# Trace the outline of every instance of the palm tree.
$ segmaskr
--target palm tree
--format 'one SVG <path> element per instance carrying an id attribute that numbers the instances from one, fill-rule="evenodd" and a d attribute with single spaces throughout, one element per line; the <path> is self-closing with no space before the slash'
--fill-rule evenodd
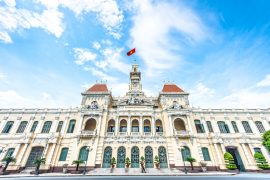
<path id="1" fill-rule="evenodd" d="M 84 161 L 82 160 L 75 160 L 71 163 L 74 164 L 76 164 L 76 171 L 78 171 L 79 167 L 79 165 L 84 163 Z"/>
<path id="2" fill-rule="evenodd" d="M 1 161 L 6 162 L 4 169 L 3 167 L 3 172 L 5 172 L 8 166 L 11 162 L 14 162 L 15 164 L 16 160 L 14 157 L 10 156 L 7 156 Z"/>
<path id="3" fill-rule="evenodd" d="M 187 156 L 186 161 L 190 162 L 192 170 L 194 170 L 193 166 L 193 162 L 196 162 L 196 159 L 191 157 L 188 157 Z"/>
<path id="4" fill-rule="evenodd" d="M 46 160 L 47 159 L 40 157 L 42 158 L 36 158 L 33 163 L 34 164 L 36 165 L 36 175 L 40 174 L 39 173 L 39 171 L 41 164 L 45 164 Z"/>

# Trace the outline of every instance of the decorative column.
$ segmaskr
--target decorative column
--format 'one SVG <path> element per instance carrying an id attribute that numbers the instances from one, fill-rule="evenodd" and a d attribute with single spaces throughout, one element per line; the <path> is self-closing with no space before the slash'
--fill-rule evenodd
<path id="1" fill-rule="evenodd" d="M 25 143 L 23 148 L 22 148 L 21 152 L 18 157 L 17 159 L 18 161 L 17 160 L 16 165 L 20 165 L 23 166 L 23 163 L 22 165 L 24 155 L 28 146 L 28 145 L 29 144 Z"/>
<path id="2" fill-rule="evenodd" d="M 260 133 L 257 128 L 254 121 L 251 119 L 248 120 L 248 121 L 251 128 L 253 132 L 253 133 L 261 135 L 260 134 Z"/>
<path id="3" fill-rule="evenodd" d="M 127 126 L 127 135 L 130 135 L 131 127 L 130 128 L 131 122 L 130 124 L 131 119 L 131 115 L 129 113 L 128 117 Z"/>
<path id="4" fill-rule="evenodd" d="M 248 144 L 249 147 L 252 153 L 253 156 L 255 153 L 254 149 L 252 145 L 253 144 Z"/>
<path id="5" fill-rule="evenodd" d="M 173 130 L 172 121 L 172 117 L 173 116 L 169 115 L 169 122 L 170 134 L 169 133 L 170 136 L 173 135 Z"/>
<path id="6" fill-rule="evenodd" d="M 208 127 L 207 127 L 205 119 L 202 119 L 202 123 L 204 127 L 205 133 L 209 134 L 207 133 L 209 133 Z"/>
<path id="7" fill-rule="evenodd" d="M 251 158 L 248 152 L 244 143 L 241 143 L 241 145 L 243 149 L 244 153 L 247 158 L 248 163 L 251 164 L 252 163 Z"/>
<path id="8" fill-rule="evenodd" d="M 230 122 L 226 116 L 225 121 L 226 123 L 230 133 L 233 133 L 234 131 Z"/>
<path id="9" fill-rule="evenodd" d="M 220 166 L 222 163 L 222 159 L 218 148 L 217 143 L 214 143 L 214 147 L 218 158 L 218 162 Z"/>
<path id="10" fill-rule="evenodd" d="M 97 131 L 96 131 L 99 136 L 101 126 L 102 116 L 103 115 L 99 115 L 99 116 L 98 120 L 99 118 L 98 123 Z"/>
<path id="11" fill-rule="evenodd" d="M 193 130 L 190 119 L 190 116 L 188 114 L 187 119 L 188 129 L 187 130 L 191 133 L 189 134 L 193 134 Z"/>
<path id="12" fill-rule="evenodd" d="M 270 161 L 270 154 L 267 149 L 263 146 L 261 146 L 261 150 L 263 154 L 268 161 L 269 163 Z"/>
<path id="13" fill-rule="evenodd" d="M 48 159 L 47 164 L 48 164 L 52 165 L 52 161 L 51 163 L 52 160 L 52 156 L 53 157 L 56 145 L 56 143 L 53 143 L 50 153 Z"/>
<path id="14" fill-rule="evenodd" d="M 119 114 L 116 118 L 115 123 L 115 132 L 114 133 L 116 137 L 118 135 L 119 127 Z"/>
<path id="15" fill-rule="evenodd" d="M 143 135 L 144 131 L 143 133 L 143 117 L 144 116 L 140 115 L 139 124 L 139 134 L 142 135 Z"/>
<path id="16" fill-rule="evenodd" d="M 14 151 L 12 156 L 16 158 L 16 157 L 21 146 L 21 144 L 17 144 L 15 150 L 16 151 Z"/>
<path id="17" fill-rule="evenodd" d="M 85 128 L 81 127 L 83 126 L 83 122 L 84 118 L 83 120 L 83 115 L 81 115 L 80 120 L 79 128 L 77 128 L 77 133 L 80 133 L 81 130 Z M 64 122 L 63 128 L 64 130 L 66 126 L 66 122 Z"/>
<path id="18" fill-rule="evenodd" d="M 155 117 L 153 115 L 152 118 L 151 123 L 152 121 L 151 130 L 151 134 L 154 135 L 155 135 L 155 128 L 156 130 L 155 125 Z"/>

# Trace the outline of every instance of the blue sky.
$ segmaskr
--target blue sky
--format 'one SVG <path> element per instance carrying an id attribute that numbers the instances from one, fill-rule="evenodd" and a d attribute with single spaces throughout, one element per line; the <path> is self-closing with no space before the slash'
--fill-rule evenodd
<path id="1" fill-rule="evenodd" d="M 211 1 L 206 0 L 166 1 L 136 0 L 132 1 L 116 0 L 101 1 L 97 0 L 82 0 L 78 1 L 68 0 L 49 1 L 43 0 L 28 1 L 24 0 L 0 0 L 0 108 L 61 107 L 75 107 L 80 105 L 81 101 L 80 93 L 97 81 L 106 81 L 114 96 L 122 96 L 128 90 L 129 72 L 134 58 L 139 63 L 142 74 L 143 90 L 150 96 L 157 96 L 165 82 L 172 82 L 177 84 L 190 94 L 190 102 L 193 107 L 214 108 L 270 108 L 270 21 L 269 0 L 227 0 Z M 130 57 L 126 57 L 126 52 L 136 46 L 137 53 Z"/>

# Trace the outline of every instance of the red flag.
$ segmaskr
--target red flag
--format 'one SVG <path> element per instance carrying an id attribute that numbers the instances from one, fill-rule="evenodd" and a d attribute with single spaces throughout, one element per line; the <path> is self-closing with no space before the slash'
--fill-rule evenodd
<path id="1" fill-rule="evenodd" d="M 128 52 L 127 51 L 127 56 L 130 56 L 136 52 L 136 48 L 133 49 Z"/>

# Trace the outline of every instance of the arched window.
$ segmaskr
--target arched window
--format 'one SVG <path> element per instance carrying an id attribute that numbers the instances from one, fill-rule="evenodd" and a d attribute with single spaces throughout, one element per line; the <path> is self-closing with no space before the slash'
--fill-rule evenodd
<path id="1" fill-rule="evenodd" d="M 37 147 L 32 147 L 31 151 L 29 155 L 25 166 L 28 167 L 35 167 L 34 161 L 36 160 L 34 159 L 41 158 L 44 150 L 44 147 L 39 146 Z"/>
<path id="2" fill-rule="evenodd" d="M 88 120 L 86 121 L 88 122 L 86 122 L 84 130 L 89 131 L 94 131 L 96 128 L 96 120 L 92 118 Z"/>
<path id="3" fill-rule="evenodd" d="M 133 146 L 135 147 L 132 147 L 131 152 L 131 168 L 139 168 L 139 157 L 140 159 L 139 152 L 139 148 L 137 146 Z"/>
<path id="4" fill-rule="evenodd" d="M 43 126 L 41 133 L 49 133 L 51 128 L 52 122 L 53 121 L 46 121 Z"/>
<path id="5" fill-rule="evenodd" d="M 187 158 L 190 157 L 191 157 L 190 149 L 186 146 L 184 146 L 181 150 L 182 158 L 185 162 Z"/>
<path id="6" fill-rule="evenodd" d="M 132 132 L 139 132 L 139 124 L 138 120 L 134 119 L 132 122 Z"/>
<path id="7" fill-rule="evenodd" d="M 13 121 L 8 121 L 5 125 L 4 130 L 3 128 L 2 133 L 9 133 L 14 123 Z"/>
<path id="8" fill-rule="evenodd" d="M 253 133 L 249 124 L 247 121 L 242 121 L 242 124 L 244 128 L 246 133 Z"/>
<path id="9" fill-rule="evenodd" d="M 148 168 L 153 168 L 153 151 L 152 147 L 148 146 L 145 148 L 145 167 Z"/>
<path id="10" fill-rule="evenodd" d="M 66 159 L 68 152 L 69 148 L 62 148 L 61 153 L 59 159 L 59 161 L 66 161 Z"/>
<path id="11" fill-rule="evenodd" d="M 208 149 L 209 148 L 203 147 L 201 148 L 203 155 L 204 161 L 211 161 L 210 155 Z"/>
<path id="12" fill-rule="evenodd" d="M 122 146 L 118 148 L 117 155 L 117 167 L 120 168 L 124 168 L 125 166 L 126 151 L 125 147 Z"/>
<path id="13" fill-rule="evenodd" d="M 70 120 L 69 123 L 68 130 L 67 128 L 67 133 L 73 133 L 75 127 L 76 121 L 77 120 Z"/>
<path id="14" fill-rule="evenodd" d="M 229 129 L 227 125 L 227 123 L 226 125 L 224 121 L 218 121 L 217 123 L 221 133 L 230 133 Z"/>
<path id="15" fill-rule="evenodd" d="M 63 121 L 59 121 L 56 132 L 61 132 L 61 130 L 63 126 Z"/>
<path id="16" fill-rule="evenodd" d="M 109 146 L 104 149 L 103 159 L 102 168 L 110 168 L 111 166 L 110 161 L 111 163 L 112 153 L 112 148 Z"/>
<path id="17" fill-rule="evenodd" d="M 151 125 L 150 120 L 146 119 L 145 121 L 144 119 L 144 132 L 151 132 Z"/>
<path id="18" fill-rule="evenodd" d="M 110 121 L 109 119 L 108 125 L 107 132 L 115 132 L 115 122 L 112 118 Z"/>
<path id="19" fill-rule="evenodd" d="M 263 122 L 257 121 L 255 123 L 257 127 L 257 129 L 258 129 L 260 133 L 264 133 L 265 131 L 265 129 L 262 123 Z"/>
<path id="20" fill-rule="evenodd" d="M 161 120 L 157 119 L 159 120 L 156 120 L 156 132 L 163 132 L 163 129 Z"/>
<path id="21" fill-rule="evenodd" d="M 167 155 L 165 147 L 162 146 L 158 148 L 158 155 L 160 164 L 160 168 L 168 168 L 167 159 Z"/>
<path id="22" fill-rule="evenodd" d="M 178 118 L 174 120 L 174 126 L 176 131 L 186 131 L 185 124 L 183 120 L 179 118 Z"/>
<path id="23" fill-rule="evenodd" d="M 36 128 L 38 124 L 38 121 L 34 121 L 32 126 L 30 132 L 35 132 Z"/>
<path id="24" fill-rule="evenodd" d="M 199 133 L 205 133 L 204 127 L 200 120 L 194 120 L 195 126 L 198 134 Z"/>
<path id="25" fill-rule="evenodd" d="M 206 121 L 206 122 L 209 132 L 213 132 L 213 130 L 212 125 L 210 121 Z"/>
<path id="26" fill-rule="evenodd" d="M 235 133 L 239 133 L 239 131 L 237 125 L 235 121 L 231 121 L 231 123 L 235 132 Z"/>
<path id="27" fill-rule="evenodd" d="M 28 123 L 27 121 L 22 121 L 19 126 L 16 132 L 17 133 L 23 133 Z"/>
<path id="28" fill-rule="evenodd" d="M 87 161 L 89 152 L 89 150 L 87 146 L 85 146 L 80 149 L 79 158 L 78 159 L 80 160 Z"/>
<path id="29" fill-rule="evenodd" d="M 124 119 L 123 118 L 120 122 L 120 132 L 127 132 L 127 121 Z"/>

